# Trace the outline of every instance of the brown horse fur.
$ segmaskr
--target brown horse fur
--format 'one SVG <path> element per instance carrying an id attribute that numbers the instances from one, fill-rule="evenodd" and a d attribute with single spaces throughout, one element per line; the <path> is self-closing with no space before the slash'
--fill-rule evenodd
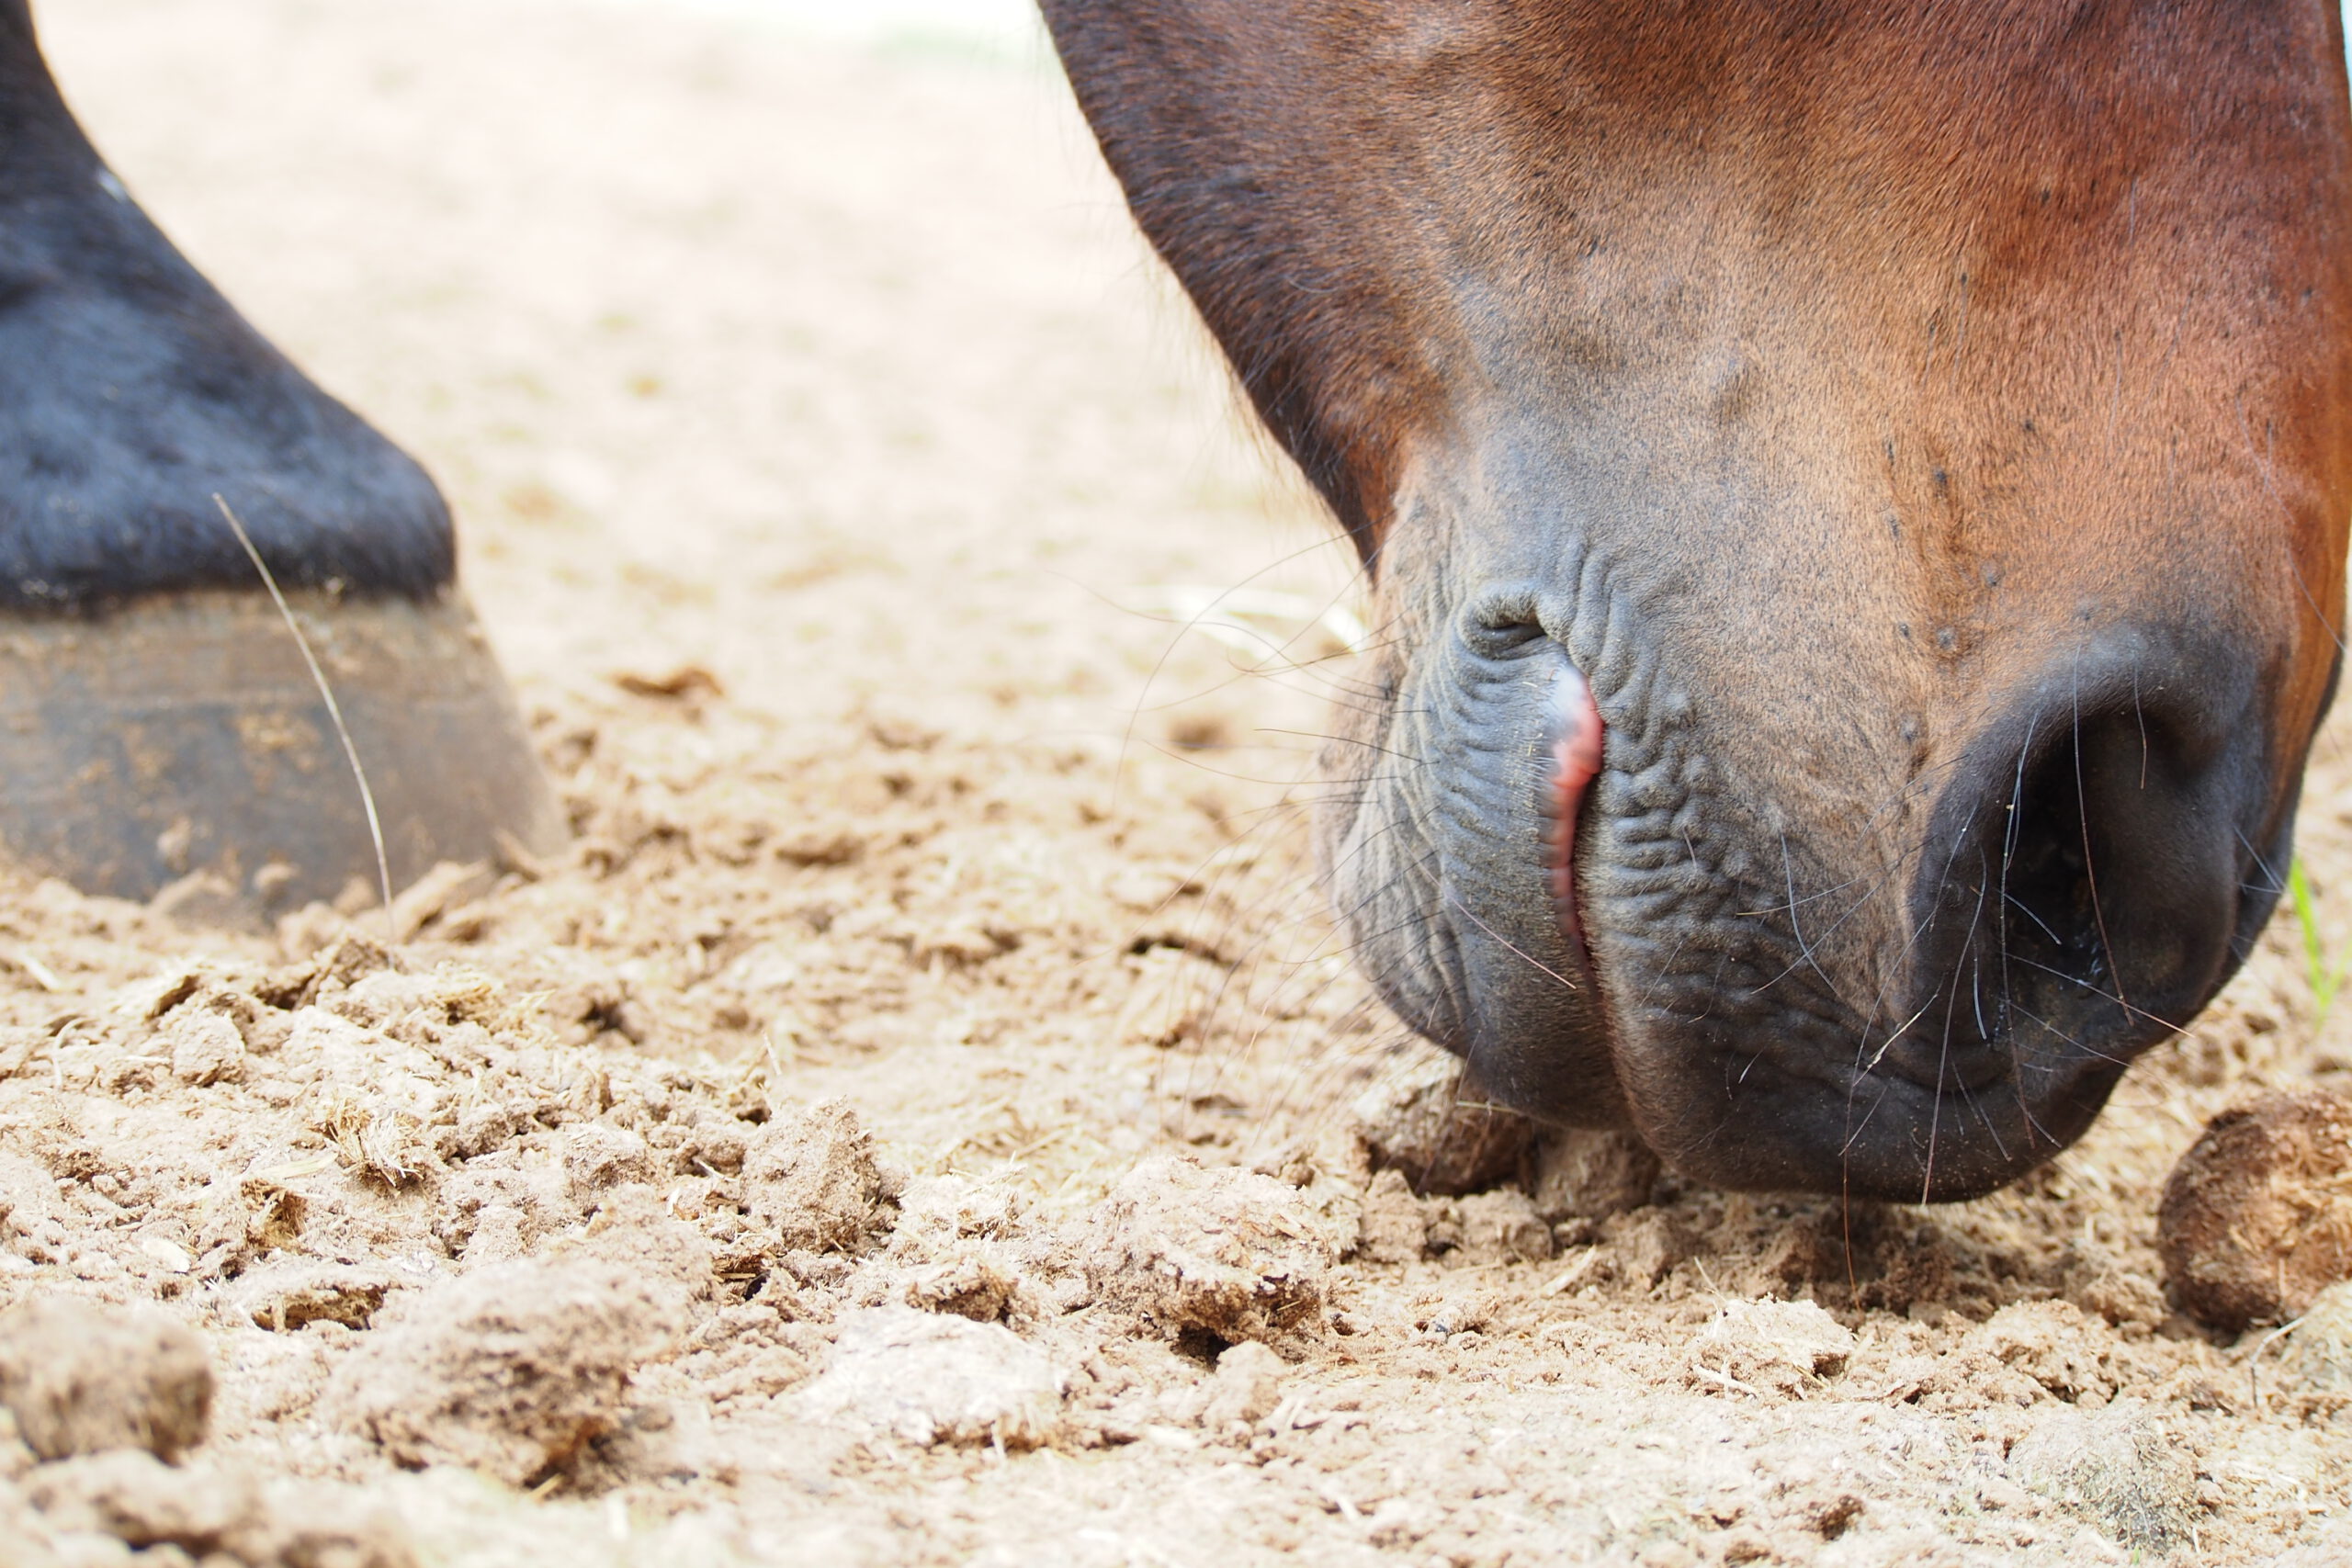
<path id="1" fill-rule="evenodd" d="M 2239 963 L 2277 897 L 2305 752 L 2334 683 L 2352 482 L 2352 150 L 2339 17 L 2324 0 L 1045 0 L 1061 56 L 1137 217 L 1221 342 L 1265 422 L 1326 497 L 1374 573 L 1389 637 L 1329 761 L 1337 784 L 1323 831 L 1334 898 L 1366 968 L 1407 1021 L 1463 1054 L 1496 1093 L 1560 1122 L 1628 1123 L 1684 1170 L 1715 1181 L 1916 1198 L 1965 1197 L 2016 1177 L 2080 1134 L 2131 1057 L 2187 1022 Z M 1577 805 L 1572 919 L 1546 893 L 1546 697 L 1566 661 L 1587 675 L 1608 729 L 1604 770 Z"/>

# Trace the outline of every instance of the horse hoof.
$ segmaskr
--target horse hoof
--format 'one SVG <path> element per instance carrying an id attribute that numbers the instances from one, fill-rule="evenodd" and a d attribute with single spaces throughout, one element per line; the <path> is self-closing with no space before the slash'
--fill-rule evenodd
<path id="1" fill-rule="evenodd" d="M 371 795 L 390 884 L 397 891 L 439 863 L 510 861 L 553 852 L 565 839 L 562 819 L 494 659 L 465 600 L 452 590 L 422 601 L 298 593 L 292 607 L 350 736 L 365 794 L 301 647 L 275 605 L 260 593 L 205 591 L 148 598 L 92 614 L 0 617 L 0 860 L 94 893 L 145 901 L 176 884 L 208 895 L 178 900 L 184 914 L 209 923 L 258 925 L 314 900 L 338 900 L 355 881 L 374 891 L 380 877 L 366 796 Z"/>

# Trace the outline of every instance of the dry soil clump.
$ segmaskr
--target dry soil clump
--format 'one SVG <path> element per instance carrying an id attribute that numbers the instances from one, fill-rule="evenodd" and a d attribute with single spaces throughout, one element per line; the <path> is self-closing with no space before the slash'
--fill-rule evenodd
<path id="1" fill-rule="evenodd" d="M 2159 1216 L 2159 1244 L 2170 1289 L 2184 1310 L 2202 1322 L 2232 1332 L 2295 1316 L 2330 1285 L 2352 1277 L 2352 1099 L 2323 1089 L 2269 1097 L 2216 1117 L 2179 1162 L 2166 1184 Z"/>
<path id="2" fill-rule="evenodd" d="M 851 1425 L 914 1444 L 991 1444 L 1002 1449 L 1027 1450 L 1050 1442 L 1059 1430 L 1062 1382 L 1046 1355 L 1001 1325 L 896 1305 L 864 1310 L 843 1320 L 828 1368 L 801 1395 L 801 1409 L 813 1419 Z"/>
<path id="3" fill-rule="evenodd" d="M 1247 1340 L 1282 1339 L 1317 1331 L 1337 1249 L 1327 1219 L 1313 1209 L 1296 1189 L 1270 1177 L 1244 1170 L 1207 1168 L 1182 1157 L 1159 1157 L 1138 1164 L 1097 1208 L 1080 1243 L 1086 1277 L 1097 1301 L 1130 1314 L 1171 1339 L 1192 1333 L 1223 1345 Z"/>
<path id="4" fill-rule="evenodd" d="M 169 1461 L 205 1438 L 214 1392 L 214 1373 L 203 1343 L 187 1325 L 158 1309 L 117 1307 L 62 1294 L 35 1297 L 0 1315 L 0 1405 L 13 1413 L 17 1432 L 35 1454 L 49 1461 L 118 1449 L 138 1449 Z"/>
<path id="5" fill-rule="evenodd" d="M 667 1345 L 683 1327 L 682 1303 L 639 1269 L 617 1262 L 518 1260 L 489 1267 L 414 1298 L 396 1321 L 376 1330 L 339 1372 L 324 1404 L 342 1426 L 374 1441 L 401 1464 L 458 1463 L 519 1486 L 570 1467 L 591 1442 L 617 1429 L 628 1408 L 631 1373 Z"/>

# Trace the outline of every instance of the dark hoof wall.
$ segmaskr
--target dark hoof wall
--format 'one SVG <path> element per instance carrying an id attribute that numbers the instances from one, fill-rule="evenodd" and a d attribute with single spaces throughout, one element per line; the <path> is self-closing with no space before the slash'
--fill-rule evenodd
<path id="1" fill-rule="evenodd" d="M 377 860 L 358 785 L 298 645 L 275 606 L 261 593 L 214 592 L 150 599 L 95 615 L 0 619 L 0 856 L 18 867 L 62 878 L 86 892 L 141 900 L 199 874 L 217 896 L 188 902 L 191 914 L 223 923 L 254 923 L 378 880 Z M 565 839 L 561 818 L 492 656 L 464 601 L 452 592 L 425 602 L 299 596 L 294 608 L 346 721 L 378 811 L 395 891 L 442 862 L 492 861 L 553 852 Z"/>

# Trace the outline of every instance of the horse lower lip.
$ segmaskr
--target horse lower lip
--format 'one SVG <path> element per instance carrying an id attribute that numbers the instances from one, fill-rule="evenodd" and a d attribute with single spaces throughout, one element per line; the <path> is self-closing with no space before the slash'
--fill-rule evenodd
<path id="1" fill-rule="evenodd" d="M 1563 660 L 1551 693 L 1552 825 L 1549 863 L 1555 916 L 1564 933 L 1583 951 L 1584 936 L 1577 904 L 1574 860 L 1577 818 L 1587 793 L 1602 762 L 1603 724 L 1587 681 L 1573 664 Z"/>
<path id="2" fill-rule="evenodd" d="M 1959 1045 L 1918 1040 L 1899 1042 L 1881 1054 L 1885 1069 L 1931 1091 L 1986 1089 L 2010 1077 L 2010 1066 L 2007 1054 L 1982 1043 Z"/>

